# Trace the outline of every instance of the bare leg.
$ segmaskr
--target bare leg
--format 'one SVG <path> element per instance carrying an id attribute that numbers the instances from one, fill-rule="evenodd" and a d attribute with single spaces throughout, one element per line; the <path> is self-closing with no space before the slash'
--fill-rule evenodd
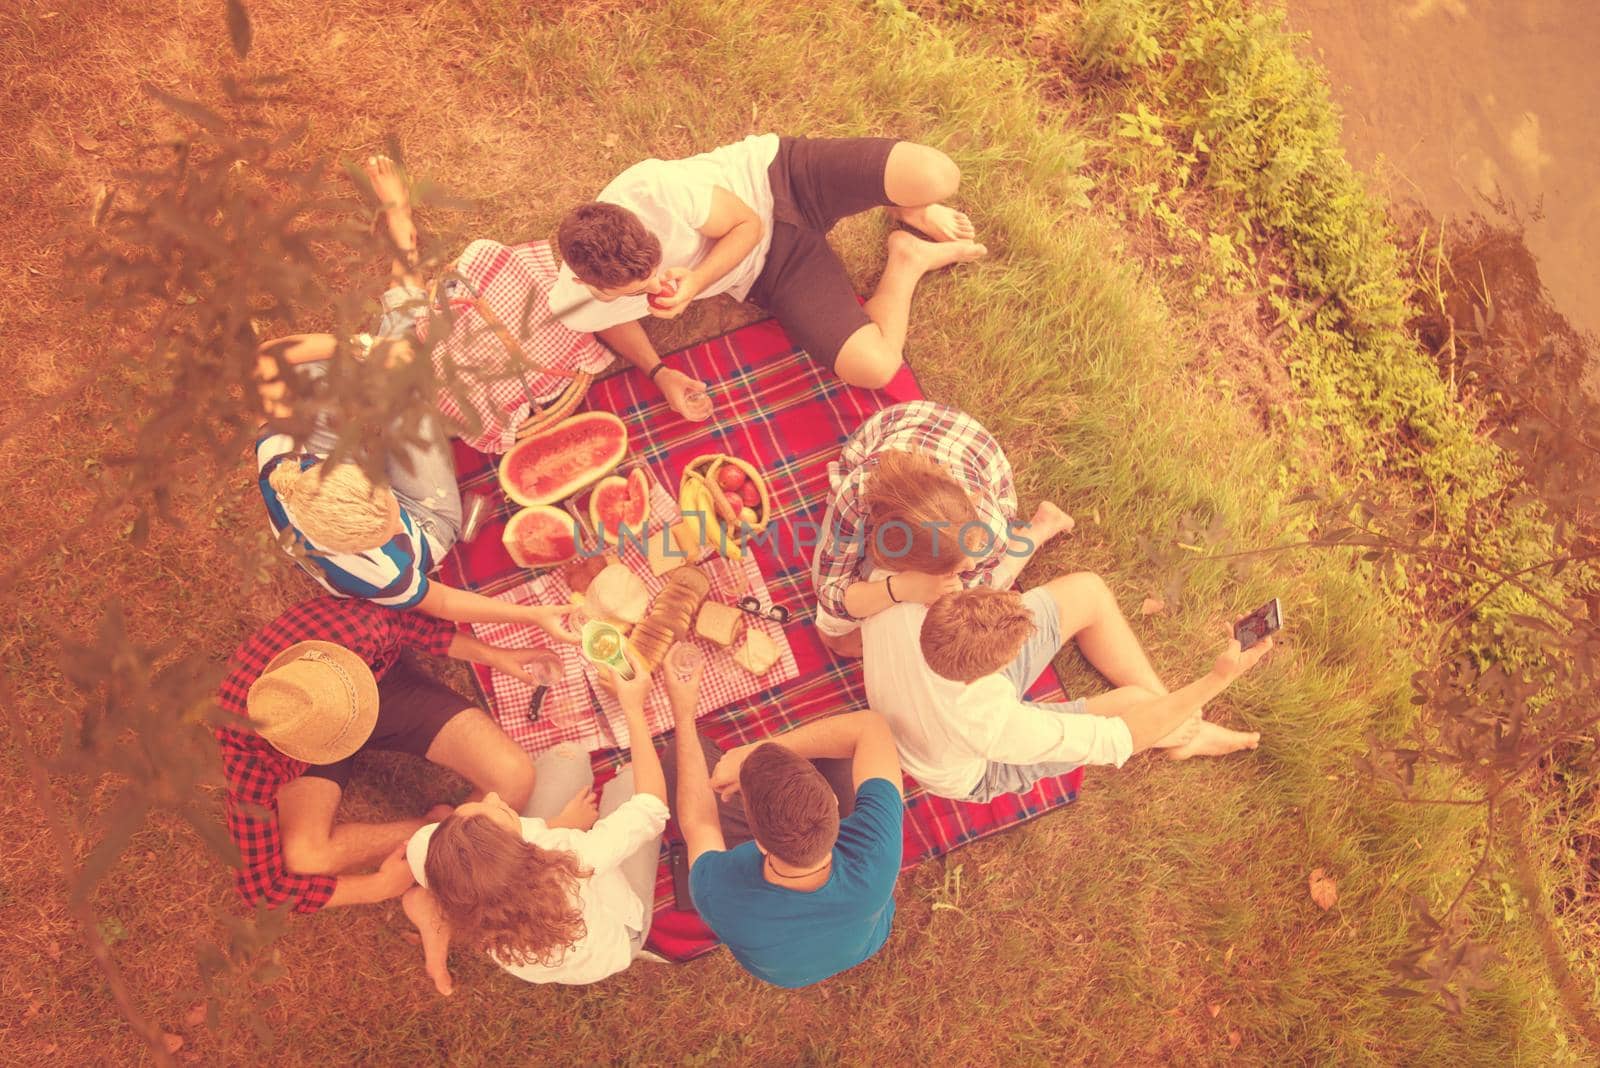
<path id="1" fill-rule="evenodd" d="M 403 910 L 419 932 L 424 953 L 425 970 L 434 983 L 439 994 L 449 997 L 453 992 L 453 978 L 449 972 L 447 960 L 450 937 L 450 929 L 431 891 L 421 886 L 414 886 L 401 897 Z"/>
<path id="2" fill-rule="evenodd" d="M 1167 692 L 1105 582 L 1096 573 L 1080 572 L 1052 579 L 1044 585 L 1056 602 L 1062 638 L 1075 640 L 1086 659 L 1116 687 L 1137 686 L 1161 696 Z"/>
<path id="3" fill-rule="evenodd" d="M 418 250 L 418 234 L 414 223 L 406 178 L 401 168 L 386 156 L 372 156 L 367 159 L 363 169 L 383 210 L 389 233 L 397 254 L 390 266 L 393 284 L 422 288 Z"/>
<path id="4" fill-rule="evenodd" d="M 1142 687 L 1127 686 L 1088 698 L 1085 703 L 1085 710 L 1091 714 L 1106 716 L 1117 716 L 1131 708 L 1160 696 Z M 1204 726 L 1211 726 L 1203 721 L 1201 708 L 1197 707 L 1189 720 L 1155 743 L 1152 748 L 1175 749 L 1191 744 Z"/>
<path id="5" fill-rule="evenodd" d="M 972 223 L 966 215 L 941 203 L 955 194 L 960 180 L 960 169 L 942 151 L 910 142 L 900 142 L 891 150 L 886 164 L 884 181 L 886 196 L 898 206 L 887 209 L 891 216 L 938 242 L 969 241 L 976 235 Z"/>
<path id="6" fill-rule="evenodd" d="M 278 814 L 284 861 L 289 870 L 301 874 L 336 874 L 352 870 L 370 868 L 385 858 L 422 826 L 422 821 L 413 819 L 376 824 L 360 823 L 335 824 L 334 819 L 342 790 L 336 782 L 316 776 L 303 776 L 284 785 L 278 792 Z"/>
<path id="7" fill-rule="evenodd" d="M 912 295 L 924 274 L 956 263 L 973 261 L 987 254 L 984 246 L 966 239 L 935 243 L 918 238 L 904 230 L 889 234 L 887 262 L 879 284 L 864 308 L 871 321 L 849 337 L 841 349 L 834 366 L 841 379 L 852 385 L 876 389 L 886 385 L 902 365 Z"/>
<path id="8" fill-rule="evenodd" d="M 535 776 L 533 764 L 527 753 L 508 737 L 483 710 L 474 708 L 462 711 L 449 720 L 434 738 L 427 752 L 427 759 L 455 771 L 472 782 L 476 789 L 469 799 L 478 801 L 488 792 L 496 792 L 513 808 L 521 811 L 532 794 Z"/>

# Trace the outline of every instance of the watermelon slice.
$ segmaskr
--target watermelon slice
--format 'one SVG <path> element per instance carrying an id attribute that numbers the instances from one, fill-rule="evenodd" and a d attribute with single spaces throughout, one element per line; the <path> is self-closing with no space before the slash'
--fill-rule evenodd
<path id="1" fill-rule="evenodd" d="M 499 468 L 499 478 L 503 490 L 511 500 L 524 506 L 552 504 L 576 493 L 609 473 L 627 454 L 628 436 L 626 428 L 618 416 L 605 412 L 583 412 L 562 421 L 521 441 L 503 456 Z"/>
<path id="2" fill-rule="evenodd" d="M 644 467 L 636 467 L 627 477 L 609 476 L 599 482 L 591 494 L 589 504 L 590 517 L 596 531 L 602 534 L 607 545 L 616 546 L 619 542 L 621 528 L 625 526 L 636 538 L 644 536 L 644 528 L 649 516 L 649 479 Z"/>
<path id="3" fill-rule="evenodd" d="M 513 561 L 521 567 L 533 569 L 553 566 L 566 562 L 578 554 L 576 525 L 572 517 L 560 509 L 545 505 L 525 507 L 513 515 L 504 529 L 502 540 Z"/>

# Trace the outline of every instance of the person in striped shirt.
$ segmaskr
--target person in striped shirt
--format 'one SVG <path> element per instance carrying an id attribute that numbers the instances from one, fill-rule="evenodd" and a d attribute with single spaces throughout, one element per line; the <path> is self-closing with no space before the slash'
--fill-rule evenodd
<path id="1" fill-rule="evenodd" d="M 259 486 L 273 534 L 289 554 L 331 594 L 366 599 L 398 610 L 413 609 L 447 621 L 525 623 L 538 626 L 562 641 L 577 641 L 563 626 L 564 606 L 521 605 L 452 587 L 429 578 L 461 533 L 462 507 L 445 426 L 436 414 L 422 419 L 418 434 L 390 452 L 385 465 L 389 487 L 376 486 L 356 462 L 330 459 L 340 439 L 326 417 L 318 417 L 302 442 L 268 424 L 255 444 Z M 373 156 L 364 169 L 381 204 L 396 254 L 371 357 L 387 371 L 398 372 L 412 365 L 416 322 L 427 306 L 417 255 L 417 236 L 403 173 L 388 157 Z M 280 422 L 292 419 L 286 373 L 298 373 L 310 381 L 325 377 L 337 345 L 331 334 L 291 336 L 263 345 L 257 372 L 260 399 L 268 416 Z"/>

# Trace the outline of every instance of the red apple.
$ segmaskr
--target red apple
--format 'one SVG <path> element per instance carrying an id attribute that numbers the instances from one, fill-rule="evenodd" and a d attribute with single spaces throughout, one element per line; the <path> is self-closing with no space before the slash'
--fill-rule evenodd
<path id="1" fill-rule="evenodd" d="M 740 495 L 743 505 L 754 509 L 760 505 L 761 498 L 759 489 L 753 481 L 746 480 L 740 489 Z"/>
<path id="2" fill-rule="evenodd" d="M 647 303 L 652 307 L 660 309 L 664 307 L 663 300 L 668 299 L 676 295 L 678 288 L 678 284 L 676 280 L 668 278 L 662 278 L 661 288 L 647 296 Z"/>
<path id="3" fill-rule="evenodd" d="M 740 490 L 747 481 L 747 476 L 741 469 L 730 464 L 726 464 L 717 471 L 717 481 L 719 485 L 725 492 L 732 494 Z"/>

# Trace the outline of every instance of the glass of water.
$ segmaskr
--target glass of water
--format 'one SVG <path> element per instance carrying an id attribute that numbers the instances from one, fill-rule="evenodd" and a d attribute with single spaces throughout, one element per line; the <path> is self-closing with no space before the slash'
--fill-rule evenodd
<path id="1" fill-rule="evenodd" d="M 699 646 L 687 641 L 679 641 L 669 651 L 665 662 L 680 682 L 689 682 L 703 661 L 704 655 Z"/>

